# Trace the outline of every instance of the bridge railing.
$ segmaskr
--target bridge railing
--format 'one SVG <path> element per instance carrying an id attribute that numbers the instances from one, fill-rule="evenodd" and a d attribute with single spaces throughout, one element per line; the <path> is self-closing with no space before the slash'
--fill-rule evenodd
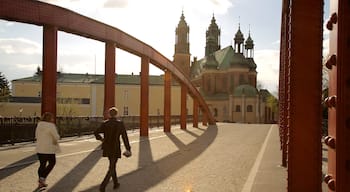
<path id="1" fill-rule="evenodd" d="M 0 145 L 5 144 L 13 144 L 23 142 L 28 142 L 35 141 L 35 129 L 40 119 L 39 117 L 34 116 L 32 117 L 0 117 Z M 92 134 L 95 129 L 100 126 L 103 121 L 103 117 L 97 117 L 86 116 L 82 117 L 56 117 L 56 123 L 58 131 L 61 137 L 81 136 L 84 135 Z M 139 129 L 140 125 L 140 116 L 123 116 L 120 117 L 123 121 L 127 130 L 135 130 Z M 149 128 L 163 127 L 164 116 L 160 115 L 154 116 L 149 116 Z M 171 117 L 171 124 L 174 125 L 180 124 L 180 115 L 175 115 Z M 187 115 L 187 122 L 192 122 L 192 115 Z"/>

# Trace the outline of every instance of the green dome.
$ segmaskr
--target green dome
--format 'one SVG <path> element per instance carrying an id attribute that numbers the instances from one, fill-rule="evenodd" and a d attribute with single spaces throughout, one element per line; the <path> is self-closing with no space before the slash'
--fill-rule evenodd
<path id="1" fill-rule="evenodd" d="M 241 85 L 234 89 L 233 96 L 235 96 L 239 97 L 244 95 L 248 97 L 255 97 L 258 93 L 256 88 L 250 85 L 246 84 L 245 85 Z"/>

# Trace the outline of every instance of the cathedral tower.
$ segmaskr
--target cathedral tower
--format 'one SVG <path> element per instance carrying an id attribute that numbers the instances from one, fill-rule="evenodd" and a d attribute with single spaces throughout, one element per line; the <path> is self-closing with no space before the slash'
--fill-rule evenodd
<path id="1" fill-rule="evenodd" d="M 246 53 L 246 57 L 249 58 L 253 58 L 254 56 L 254 43 L 250 35 L 250 31 L 249 30 L 249 34 L 245 44 Z"/>
<path id="2" fill-rule="evenodd" d="M 213 15 L 210 26 L 209 26 L 207 31 L 206 32 L 206 43 L 205 52 L 205 56 L 208 56 L 216 51 L 220 50 L 220 29 L 219 29 L 215 19 L 214 15 Z"/>
<path id="3" fill-rule="evenodd" d="M 182 13 L 179 24 L 176 29 L 175 49 L 174 60 L 174 64 L 181 68 L 185 73 L 185 74 L 189 76 L 190 74 L 190 56 L 191 56 L 189 48 L 189 27 L 186 22 L 185 19 L 183 12 Z"/>
<path id="4" fill-rule="evenodd" d="M 235 35 L 234 40 L 234 48 L 236 53 L 240 53 L 243 54 L 244 48 L 244 38 L 243 34 L 240 29 L 240 23 L 239 26 L 238 30 Z"/>

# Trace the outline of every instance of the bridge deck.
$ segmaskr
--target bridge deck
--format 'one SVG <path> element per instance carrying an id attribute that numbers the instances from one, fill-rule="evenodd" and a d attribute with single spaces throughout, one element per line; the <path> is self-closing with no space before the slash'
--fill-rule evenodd
<path id="1" fill-rule="evenodd" d="M 189 191 L 198 191 L 205 192 L 222 191 L 243 192 L 286 191 L 287 182 L 286 177 L 286 169 L 279 166 L 281 162 L 281 156 L 277 125 L 229 124 L 225 122 L 212 127 L 189 128 L 185 131 L 173 126 L 171 134 L 164 134 L 161 128 L 150 131 L 149 138 L 139 137 L 138 132 L 129 133 L 133 155 L 130 159 L 124 158 L 120 159 L 117 165 L 120 187 L 118 191 L 138 192 L 149 191 L 166 191 L 170 192 Z M 108 163 L 106 158 L 101 158 L 100 143 L 90 136 L 80 138 L 66 139 L 61 141 L 62 153 L 58 154 L 56 166 L 47 179 L 49 186 L 47 191 L 82 191 L 87 192 L 98 191 L 98 186 L 106 171 Z M 34 151 L 34 144 L 28 144 L 15 147 L 0 147 L 0 185 L 1 191 L 32 191 L 36 186 L 38 164 Z M 112 191 L 112 183 L 108 186 L 107 191 Z"/>

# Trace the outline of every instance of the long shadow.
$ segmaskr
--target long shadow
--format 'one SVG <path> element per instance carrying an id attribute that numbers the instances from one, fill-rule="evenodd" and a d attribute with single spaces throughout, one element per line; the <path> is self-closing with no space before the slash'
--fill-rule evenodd
<path id="1" fill-rule="evenodd" d="M 1 180 L 29 166 L 38 161 L 37 155 L 35 154 L 32 155 L 27 157 L 13 163 L 1 169 L 0 170 L 0 180 Z"/>
<path id="2" fill-rule="evenodd" d="M 168 133 L 166 134 L 171 141 L 176 145 L 178 149 L 182 149 L 185 148 L 186 145 L 173 134 L 172 133 Z"/>
<path id="3" fill-rule="evenodd" d="M 76 166 L 67 174 L 53 186 L 47 190 L 53 192 L 71 191 L 78 185 L 85 176 L 95 165 L 99 160 L 101 157 L 101 151 L 95 149 L 100 148 L 100 145 L 94 149 L 91 153 Z"/>
<path id="4" fill-rule="evenodd" d="M 187 130 L 183 130 L 192 136 L 198 138 L 199 136 L 199 135 L 193 132 L 186 129 Z"/>
<path id="5" fill-rule="evenodd" d="M 150 143 L 150 141 L 148 137 L 140 137 L 139 148 L 139 155 L 138 164 L 138 168 L 141 168 L 153 163 L 153 158 Z"/>
<path id="6" fill-rule="evenodd" d="M 206 129 L 198 127 L 192 127 L 195 129 L 202 130 L 200 131 L 205 131 Z"/>
<path id="7" fill-rule="evenodd" d="M 207 149 L 207 148 L 215 139 L 217 135 L 218 131 L 217 126 L 210 126 L 207 130 L 194 141 L 187 145 L 184 144 L 176 138 L 169 134 L 169 136 L 172 140 L 179 148 L 179 150 L 166 156 L 166 157 L 154 162 L 151 164 L 121 176 L 119 178 L 121 185 L 118 191 L 123 192 L 143 192 L 149 189 L 162 181 L 167 178 L 190 162 Z M 86 190 L 80 192 L 92 192 L 98 190 L 98 186 L 94 186 Z M 143 159 L 139 159 L 142 161 L 138 163 L 143 163 L 144 161 Z M 147 158 L 145 161 L 149 161 Z"/>

